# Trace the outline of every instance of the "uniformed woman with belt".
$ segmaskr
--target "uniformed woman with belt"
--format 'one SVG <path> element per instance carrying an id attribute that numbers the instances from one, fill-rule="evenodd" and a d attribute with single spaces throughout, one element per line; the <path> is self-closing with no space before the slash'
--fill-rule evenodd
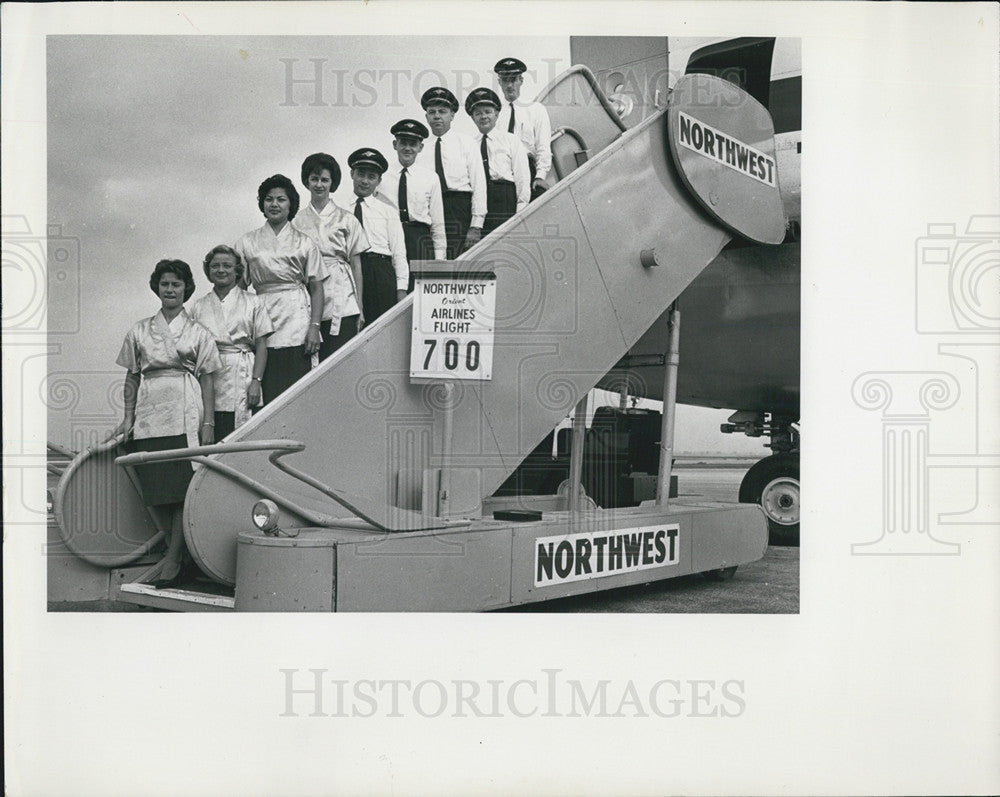
<path id="1" fill-rule="evenodd" d="M 160 299 L 161 308 L 154 316 L 138 322 L 127 333 L 116 363 L 127 369 L 124 387 L 124 419 L 112 434 L 125 435 L 127 452 L 179 449 L 214 443 L 214 374 L 223 367 L 212 334 L 184 311 L 183 305 L 196 289 L 190 267 L 181 260 L 160 260 L 149 278 L 150 287 Z M 182 526 L 183 504 L 193 471 L 191 462 L 182 460 L 135 466 L 145 505 L 160 508 L 168 516 L 163 520 L 169 534 L 167 553 L 160 565 L 159 578 L 152 582 L 156 586 L 170 586 L 178 581 L 185 551 Z"/>
<path id="2" fill-rule="evenodd" d="M 215 438 L 220 441 L 251 418 L 251 411 L 262 404 L 262 380 L 267 364 L 267 340 L 274 328 L 261 298 L 242 289 L 237 283 L 243 279 L 245 268 L 239 253 L 229 246 L 219 244 L 204 257 L 203 270 L 214 288 L 194 303 L 190 315 L 211 332 L 215 340 L 223 366 L 214 376 L 215 410 Z"/>
<path id="3" fill-rule="evenodd" d="M 289 223 L 299 210 L 299 196 L 292 182 L 283 175 L 275 175 L 262 182 L 258 189 L 258 205 L 267 220 L 263 226 L 242 236 L 234 247 L 246 263 L 249 280 L 257 294 L 262 297 L 274 328 L 268 340 L 268 358 L 262 384 L 263 402 L 268 404 L 311 369 L 311 356 L 319 351 L 321 339 L 320 328 L 324 302 L 323 281 L 329 276 L 318 248 L 312 240 Z"/>
<path id="4" fill-rule="evenodd" d="M 301 167 L 301 181 L 310 192 L 311 200 L 296 217 L 293 225 L 316 243 L 330 276 L 324 282 L 324 304 L 321 326 L 322 338 L 318 359 L 322 361 L 337 351 L 360 331 L 365 320 L 361 310 L 363 304 L 361 254 L 369 249 L 369 241 L 361 225 L 353 214 L 336 204 L 331 197 L 341 183 L 341 170 L 335 158 L 327 153 L 314 153 L 305 158 Z"/>

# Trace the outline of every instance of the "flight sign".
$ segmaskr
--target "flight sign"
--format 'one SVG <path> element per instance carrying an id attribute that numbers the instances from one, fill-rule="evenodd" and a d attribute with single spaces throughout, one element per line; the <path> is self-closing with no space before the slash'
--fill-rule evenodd
<path id="1" fill-rule="evenodd" d="M 410 365 L 410 377 L 415 380 L 491 380 L 495 326 L 496 278 L 492 272 L 484 272 L 463 274 L 447 272 L 423 272 L 415 279 Z"/>

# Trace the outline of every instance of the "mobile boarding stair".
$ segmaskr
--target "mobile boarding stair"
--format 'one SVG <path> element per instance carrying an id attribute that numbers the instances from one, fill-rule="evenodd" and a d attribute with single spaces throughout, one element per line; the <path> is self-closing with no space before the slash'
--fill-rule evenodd
<path id="1" fill-rule="evenodd" d="M 432 373 L 423 319 L 413 311 L 423 285 L 221 443 L 200 448 L 122 456 L 113 443 L 78 458 L 56 489 L 56 512 L 66 544 L 79 555 L 120 570 L 120 600 L 168 608 L 251 611 L 456 611 L 487 610 L 707 571 L 724 573 L 762 557 L 767 544 L 766 522 L 757 505 L 667 503 L 674 394 L 666 383 L 659 499 L 651 505 L 605 511 L 592 505 L 579 487 L 584 412 L 578 412 L 570 480 L 558 497 L 491 499 L 492 494 L 551 430 L 572 411 L 736 233 L 759 243 L 780 243 L 785 225 L 774 167 L 773 124 L 765 108 L 729 82 L 705 75 L 683 76 L 664 108 L 627 131 L 585 67 L 573 67 L 542 93 L 552 119 L 555 186 L 456 261 L 416 264 L 426 280 L 493 285 L 491 315 L 452 352 L 448 367 L 467 374 Z M 131 563 L 162 537 L 160 520 L 143 509 L 130 472 L 136 463 L 184 457 L 197 463 L 184 508 L 185 542 L 206 578 L 187 589 L 157 590 L 136 580 L 144 569 Z M 677 313 L 666 360 L 676 365 Z M 676 386 L 676 366 L 666 373 Z"/>

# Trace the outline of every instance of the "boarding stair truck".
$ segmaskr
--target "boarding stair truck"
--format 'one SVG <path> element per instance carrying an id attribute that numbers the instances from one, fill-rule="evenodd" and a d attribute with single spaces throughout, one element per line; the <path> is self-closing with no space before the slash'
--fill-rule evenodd
<path id="1" fill-rule="evenodd" d="M 66 469 L 55 493 L 55 512 L 67 546 L 85 559 L 114 569 L 122 601 L 178 610 L 295 611 L 471 611 L 495 609 L 702 572 L 724 576 L 764 555 L 768 526 L 759 506 L 668 501 L 680 315 L 674 310 L 665 352 L 663 428 L 657 498 L 636 507 L 601 509 L 580 488 L 584 412 L 577 412 L 568 482 L 556 496 L 493 498 L 497 488 L 635 344 L 734 235 L 765 245 L 782 242 L 786 228 L 775 168 L 773 123 L 766 109 L 738 86 L 710 75 L 686 75 L 675 84 L 666 106 L 627 131 L 587 68 L 573 67 L 544 92 L 554 123 L 555 186 L 455 261 L 417 263 L 418 285 L 410 295 L 219 444 L 182 450 L 122 455 L 113 442 L 81 455 Z M 184 504 L 186 545 L 206 579 L 175 589 L 156 589 L 143 582 L 149 567 L 135 563 L 162 538 L 160 519 L 143 507 L 130 470 L 146 461 L 187 458 L 197 467 Z M 470 337 L 436 333 L 428 324 L 441 293 L 466 296 L 479 320 Z"/>

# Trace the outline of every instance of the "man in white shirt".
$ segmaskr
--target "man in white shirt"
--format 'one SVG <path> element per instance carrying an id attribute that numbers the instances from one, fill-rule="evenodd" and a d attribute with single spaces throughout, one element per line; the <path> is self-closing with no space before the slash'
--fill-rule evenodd
<path id="1" fill-rule="evenodd" d="M 524 73 L 528 67 L 517 58 L 504 58 L 497 62 L 494 69 L 504 96 L 504 103 L 498 118 L 497 128 L 513 133 L 519 137 L 528 153 L 531 184 L 531 198 L 535 199 L 548 188 L 547 177 L 551 168 L 552 159 L 551 148 L 551 125 L 547 109 L 538 102 L 524 103 L 519 102 Z"/>
<path id="2" fill-rule="evenodd" d="M 405 297 L 409 280 L 409 273 L 403 231 L 395 205 L 375 193 L 388 166 L 386 159 L 379 151 L 372 148 L 362 148 L 352 153 L 348 159 L 356 199 L 353 208 L 353 213 L 364 229 L 371 248 L 361 254 L 362 274 L 362 309 L 366 325 L 371 323 L 390 308 Z"/>
<path id="3" fill-rule="evenodd" d="M 442 87 L 433 87 L 423 94 L 421 100 L 434 141 L 430 154 L 434 169 L 441 183 L 448 259 L 453 259 L 480 240 L 486 212 L 486 179 L 476 147 L 471 138 L 450 128 L 459 106 L 458 100 L 452 92 Z"/>
<path id="4" fill-rule="evenodd" d="M 447 251 L 443 205 L 440 181 L 435 173 L 414 163 L 429 133 L 426 126 L 416 120 L 404 119 L 393 125 L 390 131 L 394 138 L 393 147 L 397 154 L 399 168 L 391 170 L 384 175 L 380 193 L 396 205 L 405 238 L 407 258 L 410 263 L 416 260 L 445 259 Z M 413 279 L 411 274 L 409 290 L 412 290 Z"/>
<path id="5" fill-rule="evenodd" d="M 509 219 L 518 211 L 526 207 L 530 199 L 530 181 L 527 155 L 519 139 L 513 134 L 495 128 L 500 107 L 500 100 L 497 94 L 488 88 L 477 88 L 470 93 L 466 100 L 465 106 L 480 132 L 477 142 L 487 180 L 487 211 L 482 234 L 488 234 Z"/>

